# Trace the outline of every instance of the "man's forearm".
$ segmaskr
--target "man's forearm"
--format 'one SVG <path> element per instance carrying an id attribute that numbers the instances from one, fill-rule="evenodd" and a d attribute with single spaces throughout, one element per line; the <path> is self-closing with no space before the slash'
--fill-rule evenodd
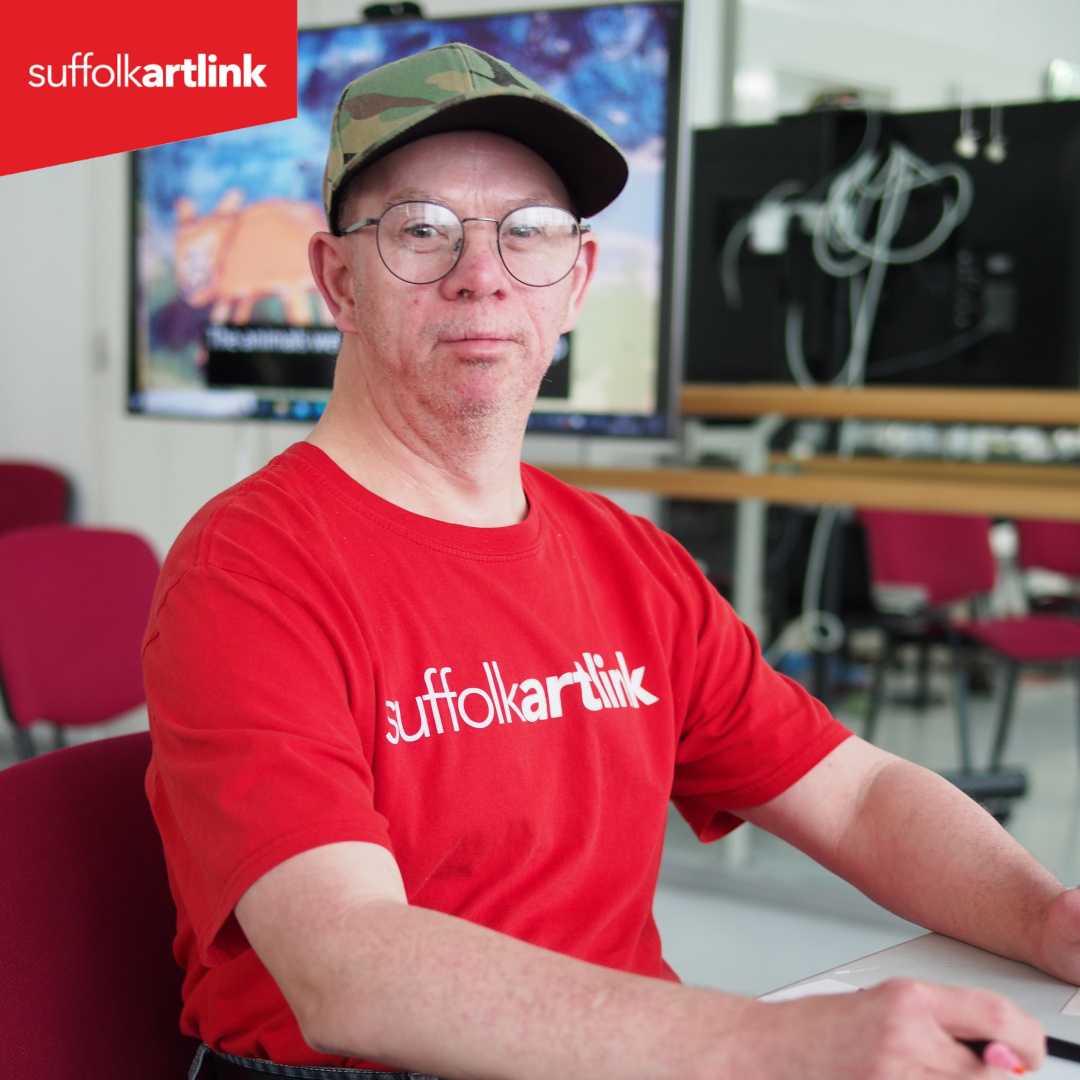
<path id="1" fill-rule="evenodd" d="M 305 1036 L 317 1049 L 443 1075 L 546 1080 L 577 1077 L 676 1078 L 723 1074 L 721 1047 L 744 1009 L 761 1007 L 732 995 L 689 989 L 664 981 L 630 976 L 542 950 L 450 916 L 380 900 L 366 907 L 350 946 L 336 953 L 337 971 L 322 985 L 339 987 L 330 996 L 314 995 L 297 1011 Z M 321 965 L 336 962 L 325 955 Z"/>
<path id="2" fill-rule="evenodd" d="M 674 983 L 624 974 L 545 950 L 451 916 L 407 905 L 389 854 L 369 844 L 339 844 L 308 852 L 271 871 L 242 898 L 236 913 L 249 940 L 287 998 L 308 1044 L 320 1051 L 454 1077 L 530 1078 L 616 1077 L 661 1079 L 715 1074 L 725 1042 L 744 1010 L 764 1007 L 733 995 L 684 988 Z"/>
<path id="3" fill-rule="evenodd" d="M 1028 963 L 1045 966 L 1041 933 L 1049 906 L 1064 887 L 977 804 L 944 779 L 906 761 L 894 759 L 879 770 L 866 789 L 860 807 L 833 853 L 820 853 L 828 865 L 882 905 L 920 925 Z"/>

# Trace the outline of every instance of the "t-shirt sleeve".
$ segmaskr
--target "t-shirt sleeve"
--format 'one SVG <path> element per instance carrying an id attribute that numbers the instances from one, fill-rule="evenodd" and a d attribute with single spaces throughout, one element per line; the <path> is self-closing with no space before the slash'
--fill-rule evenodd
<path id="1" fill-rule="evenodd" d="M 194 929 L 201 961 L 208 966 L 230 959 L 249 947 L 232 912 L 241 895 L 262 875 L 289 857 L 328 843 L 357 839 L 391 847 L 386 819 L 375 810 L 370 754 L 354 718 L 357 676 L 347 677 L 334 634 L 300 603 L 255 577 L 206 565 L 187 568 L 157 605 L 144 649 L 144 667 L 154 749 L 147 790 L 163 839 L 173 888 Z"/>
<path id="2" fill-rule="evenodd" d="M 685 722 L 678 745 L 672 799 L 678 809 L 702 841 L 717 840 L 742 822 L 732 811 L 761 805 L 785 791 L 852 733 L 830 715 L 825 706 L 794 681 L 776 672 L 764 659 L 757 639 L 681 549 L 679 555 L 695 596 L 696 640 L 686 652 L 693 662 L 683 673 L 686 701 Z"/>

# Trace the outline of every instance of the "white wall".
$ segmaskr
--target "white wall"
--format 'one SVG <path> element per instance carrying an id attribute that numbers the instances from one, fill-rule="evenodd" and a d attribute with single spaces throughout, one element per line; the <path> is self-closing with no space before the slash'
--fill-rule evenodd
<path id="1" fill-rule="evenodd" d="M 75 481 L 81 520 L 137 527 L 163 551 L 201 503 L 305 433 L 301 425 L 194 423 L 126 416 L 123 410 L 127 343 L 127 158 L 117 156 L 0 178 L 0 456 L 36 459 L 62 467 Z M 1053 55 L 1080 60 L 1080 2 L 1072 0 L 743 0 L 739 14 L 740 69 L 790 90 L 831 83 L 877 88 L 899 108 L 931 107 L 958 101 L 961 85 L 977 100 L 1037 98 L 1042 74 Z M 721 0 L 690 0 L 688 118 L 696 126 L 711 126 L 719 117 Z M 361 0 L 298 0 L 301 26 L 354 19 Z M 425 10 L 432 16 L 536 6 L 535 0 L 427 0 Z M 781 102 L 773 99 L 738 99 L 739 116 L 772 115 Z"/>
<path id="2" fill-rule="evenodd" d="M 1080 2 L 1066 0 L 740 0 L 736 118 L 743 122 L 760 122 L 781 112 L 802 110 L 809 102 L 796 96 L 800 81 L 807 87 L 864 89 L 885 96 L 893 109 L 914 110 L 966 103 L 1037 101 L 1042 95 L 1047 64 L 1056 57 L 1080 62 Z"/>

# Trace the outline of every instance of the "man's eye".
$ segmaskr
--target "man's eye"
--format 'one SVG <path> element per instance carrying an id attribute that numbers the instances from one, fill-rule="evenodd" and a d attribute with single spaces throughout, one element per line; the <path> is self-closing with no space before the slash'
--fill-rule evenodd
<path id="1" fill-rule="evenodd" d="M 438 230 L 434 227 L 428 224 L 414 224 L 406 227 L 405 234 L 411 238 L 424 240 L 433 239 L 438 236 Z"/>
<path id="2" fill-rule="evenodd" d="M 515 239 L 529 239 L 540 235 L 541 231 L 540 227 L 535 227 L 523 225 L 516 225 L 508 228 L 507 233 L 508 236 Z"/>

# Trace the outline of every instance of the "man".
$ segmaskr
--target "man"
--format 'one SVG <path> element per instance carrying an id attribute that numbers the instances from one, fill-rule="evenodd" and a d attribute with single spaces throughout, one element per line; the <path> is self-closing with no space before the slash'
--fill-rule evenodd
<path id="1" fill-rule="evenodd" d="M 998 1039 L 1033 1066 L 1042 1058 L 1039 1026 L 996 995 L 900 981 L 857 995 L 771 1005 L 680 986 L 662 960 L 651 908 L 670 797 L 705 840 L 749 820 L 787 839 L 910 920 L 1080 981 L 1080 900 L 1025 854 L 981 809 L 938 777 L 851 737 L 812 698 L 765 666 L 755 642 L 678 546 L 656 529 L 519 463 L 526 418 L 560 332 L 572 328 L 596 264 L 597 240 L 578 223 L 617 195 L 626 169 L 607 138 L 492 57 L 455 44 L 392 64 L 347 87 L 337 109 L 324 193 L 331 230 L 311 240 L 312 271 L 343 335 L 331 401 L 312 436 L 203 509 L 177 541 L 162 576 L 144 652 L 155 750 L 147 787 L 163 837 L 179 914 L 176 953 L 187 969 L 183 1026 L 210 1045 L 200 1075 L 395 1075 L 393 1069 L 463 1079 L 997 1076 L 957 1039 Z"/>

